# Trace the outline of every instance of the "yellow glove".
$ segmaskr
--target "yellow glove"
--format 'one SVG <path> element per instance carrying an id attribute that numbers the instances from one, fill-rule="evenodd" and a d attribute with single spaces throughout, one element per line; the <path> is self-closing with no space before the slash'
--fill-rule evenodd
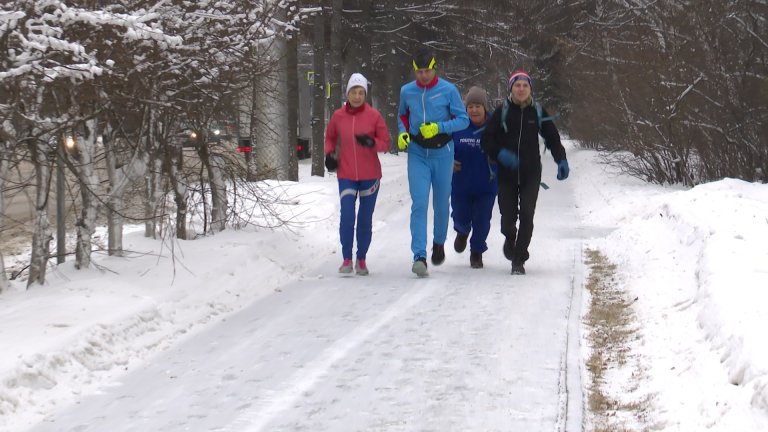
<path id="1" fill-rule="evenodd" d="M 398 137 L 398 147 L 400 151 L 404 151 L 407 150 L 410 140 L 410 136 L 408 132 L 402 132 Z"/>
<path id="2" fill-rule="evenodd" d="M 427 139 L 434 137 L 439 132 L 437 123 L 425 123 L 420 126 L 420 132 L 421 136 Z"/>

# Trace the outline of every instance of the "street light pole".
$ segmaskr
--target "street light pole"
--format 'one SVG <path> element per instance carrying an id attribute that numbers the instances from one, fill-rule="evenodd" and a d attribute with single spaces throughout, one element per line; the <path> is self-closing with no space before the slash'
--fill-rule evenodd
<path id="1" fill-rule="evenodd" d="M 57 264 L 61 264 L 65 262 L 66 249 L 65 240 L 66 234 L 65 230 L 64 217 L 65 210 L 64 197 L 65 192 L 64 185 L 64 171 L 63 167 L 64 161 L 64 143 L 60 143 L 56 146 L 57 168 L 56 193 L 57 199 L 56 203 L 57 225 Z"/>

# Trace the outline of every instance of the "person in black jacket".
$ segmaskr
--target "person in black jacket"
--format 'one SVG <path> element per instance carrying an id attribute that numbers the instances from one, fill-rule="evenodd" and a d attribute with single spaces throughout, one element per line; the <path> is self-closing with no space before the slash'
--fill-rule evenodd
<path id="1" fill-rule="evenodd" d="M 499 166 L 499 179 L 498 202 L 501 215 L 501 232 L 506 237 L 503 248 L 504 256 L 512 262 L 512 274 L 525 274 L 524 264 L 529 258 L 528 248 L 531 242 L 534 216 L 542 170 L 538 136 L 542 136 L 554 159 L 558 165 L 557 180 L 564 180 L 570 174 L 565 150 L 561 142 L 557 128 L 551 119 L 542 122 L 540 126 L 536 107 L 532 98 L 532 80 L 525 71 L 516 71 L 510 77 L 508 83 L 509 95 L 505 102 L 494 111 L 481 140 L 481 147 Z M 542 110 L 542 119 L 548 115 Z"/>

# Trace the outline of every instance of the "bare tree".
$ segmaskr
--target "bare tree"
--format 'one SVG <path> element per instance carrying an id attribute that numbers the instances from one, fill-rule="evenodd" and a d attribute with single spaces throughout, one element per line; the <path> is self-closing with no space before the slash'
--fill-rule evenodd
<path id="1" fill-rule="evenodd" d="M 313 21 L 313 48 L 314 80 L 312 96 L 312 117 L 311 121 L 312 131 L 312 162 L 311 175 L 316 176 L 323 176 L 325 171 L 324 166 L 324 142 L 326 74 L 325 55 L 325 30 L 327 17 L 322 8 L 324 1 L 320 0 L 320 10 L 315 13 Z"/>
<path id="2" fill-rule="evenodd" d="M 35 214 L 30 282 L 44 282 L 50 235 L 45 209 L 53 154 L 68 130 L 78 146 L 67 158 L 67 167 L 75 176 L 82 210 L 77 222 L 77 267 L 88 267 L 92 246 L 91 236 L 102 207 L 106 210 L 109 229 L 109 253 L 122 253 L 122 225 L 126 217 L 123 197 L 137 179 L 144 179 L 145 191 L 140 204 L 144 206 L 145 235 L 154 237 L 161 233 L 166 222 L 176 226 L 176 235 L 186 239 L 191 180 L 179 146 L 184 135 L 196 128 L 202 138 L 197 151 L 204 170 L 196 177 L 203 186 L 195 196 L 207 207 L 202 217 L 213 232 L 224 229 L 229 219 L 239 217 L 229 211 L 227 189 L 242 172 L 230 168 L 231 139 L 241 135 L 235 129 L 222 140 L 212 138 L 224 121 L 238 123 L 236 107 L 252 79 L 271 76 L 270 85 L 274 84 L 270 109 L 278 109 L 260 120 L 271 127 L 268 133 L 278 133 L 280 138 L 259 137 L 260 142 L 272 142 L 279 151 L 271 172 L 282 178 L 296 178 L 295 138 L 287 139 L 285 72 L 285 49 L 286 32 L 299 19 L 295 9 L 289 18 L 279 1 L 202 3 L 198 2 L 162 2 L 147 10 L 142 0 L 131 0 L 100 5 L 82 2 L 72 5 L 56 0 L 41 5 L 33 0 L 12 0 L 0 6 L 0 48 L 10 55 L 0 58 L 0 133 L 3 152 L 0 164 L 1 182 L 6 182 L 9 162 L 24 157 L 35 166 Z M 106 166 L 107 189 L 101 191 L 101 160 Z M 174 193 L 173 205 L 166 201 L 170 187 Z M 165 216 L 175 207 L 175 220 Z"/>
<path id="3" fill-rule="evenodd" d="M 125 218 L 125 205 L 124 200 L 125 194 L 130 185 L 143 177 L 147 166 L 140 157 L 140 147 L 137 141 L 137 136 L 141 136 L 139 121 L 135 112 L 115 113 L 114 108 L 110 111 L 114 125 L 108 121 L 104 132 L 103 139 L 108 186 L 106 192 L 106 206 L 108 241 L 108 255 L 123 256 L 123 226 Z"/>
<path id="4" fill-rule="evenodd" d="M 75 264 L 76 268 L 89 268 L 91 263 L 92 237 L 96 228 L 96 220 L 99 208 L 100 182 L 95 171 L 95 160 L 97 140 L 100 135 L 96 119 L 90 119 L 82 123 L 82 128 L 76 136 L 77 147 L 74 155 L 75 163 L 77 167 L 76 171 L 81 194 L 82 206 L 81 213 L 76 223 L 77 231 L 76 251 L 75 252 L 76 260 Z"/>
<path id="5" fill-rule="evenodd" d="M 298 44 L 299 36 L 298 31 L 290 30 L 286 32 L 286 67 L 285 72 L 287 92 L 286 94 L 287 136 L 287 140 L 289 155 L 288 179 L 294 181 L 299 181 L 298 164 L 298 156 L 296 150 L 296 146 L 298 142 L 299 112 L 300 105 L 298 83 L 299 78 L 298 73 Z M 299 0 L 288 0 L 288 21 L 292 23 L 291 27 L 298 26 L 300 19 Z"/>
<path id="6" fill-rule="evenodd" d="M 640 178 L 660 184 L 678 183 L 688 185 L 729 176 L 751 180 L 768 165 L 768 152 L 763 139 L 768 112 L 767 96 L 764 84 L 768 44 L 760 35 L 766 33 L 766 22 L 756 18 L 768 12 L 765 1 L 715 1 L 702 8 L 695 2 L 657 2 L 630 4 L 604 1 L 584 2 L 583 14 L 577 19 L 568 67 L 573 76 L 572 115 L 568 122 L 572 136 L 585 142 L 599 143 L 608 153 L 607 161 Z"/>
<path id="7" fill-rule="evenodd" d="M 4 103 L 0 103 L 0 228 L 0 244 L 2 244 L 3 233 L 9 225 L 6 221 L 6 206 L 5 201 L 6 181 L 9 177 L 11 164 L 13 158 L 16 152 L 16 141 L 14 136 L 16 131 L 11 121 L 14 111 L 11 100 L 12 88 L 4 81 L 0 80 L 0 96 L 3 96 Z M 4 257 L 0 249 L 0 292 L 8 288 L 8 280 L 5 269 Z M 5 71 L 8 66 L 0 59 L 0 64 Z M 0 49 L 3 49 L 3 38 L 0 38 Z"/>
<path id="8" fill-rule="evenodd" d="M 33 224 L 32 242 L 29 275 L 27 289 L 35 283 L 44 285 L 47 268 L 47 263 L 50 253 L 50 243 L 52 239 L 48 214 L 48 208 L 50 173 L 48 156 L 50 147 L 48 142 L 40 139 L 28 139 L 29 149 L 32 156 L 32 161 L 35 165 L 35 180 L 36 196 L 34 205 L 35 211 L 35 217 Z"/>
<path id="9" fill-rule="evenodd" d="M 342 10 L 343 0 L 331 0 L 330 29 L 330 50 L 329 52 L 330 66 L 326 81 L 329 86 L 330 97 L 328 100 L 329 105 L 328 109 L 330 113 L 341 106 L 342 98 L 343 79 L 342 56 L 343 40 Z"/>
<path id="10" fill-rule="evenodd" d="M 23 142 L 27 146 L 35 172 L 35 192 L 32 243 L 28 287 L 35 283 L 44 283 L 51 239 L 47 209 L 49 195 L 51 156 L 61 144 L 60 131 L 68 125 L 80 121 L 79 114 L 70 96 L 75 88 L 102 73 L 91 53 L 81 49 L 82 45 L 69 41 L 84 21 L 88 23 L 90 16 L 75 14 L 60 14 L 54 13 L 68 7 L 62 3 L 55 1 L 40 5 L 24 0 L 17 0 L 2 7 L 11 8 L 9 13 L 2 14 L 3 23 L 0 38 L 8 56 L 2 64 L 0 80 L 5 83 L 3 91 L 13 96 L 14 106 L 8 109 L 15 118 L 13 122 L 18 142 Z M 5 119 L 3 129 L 7 127 L 8 116 L 4 115 Z"/>
<path id="11" fill-rule="evenodd" d="M 4 186 L 5 180 L 8 176 L 10 164 L 10 158 L 12 154 L 11 141 L 11 137 L 5 132 L 5 128 L 0 128 L 0 226 L 7 227 L 5 216 Z M 0 249 L 0 293 L 8 287 L 8 279 L 5 272 L 4 257 Z M 0 229 L 0 244 L 2 243 L 3 229 Z"/>

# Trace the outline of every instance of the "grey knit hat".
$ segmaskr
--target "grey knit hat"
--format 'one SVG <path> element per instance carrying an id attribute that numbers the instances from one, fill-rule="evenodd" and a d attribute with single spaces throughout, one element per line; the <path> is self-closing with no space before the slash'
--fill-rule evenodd
<path id="1" fill-rule="evenodd" d="M 486 90 L 478 86 L 474 86 L 469 89 L 464 98 L 464 105 L 466 106 L 472 103 L 479 104 L 487 108 L 488 104 L 487 94 Z"/>

